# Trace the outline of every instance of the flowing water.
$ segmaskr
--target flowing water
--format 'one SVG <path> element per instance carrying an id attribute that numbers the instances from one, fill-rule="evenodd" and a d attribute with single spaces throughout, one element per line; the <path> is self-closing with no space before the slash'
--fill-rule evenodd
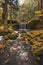
<path id="1" fill-rule="evenodd" d="M 6 42 L 6 48 L 3 54 L 2 55 L 1 60 L 2 64 L 0 65 L 38 65 L 38 64 L 35 57 L 32 53 L 31 47 L 30 46 L 30 42 L 26 41 L 23 41 L 21 37 L 22 32 L 21 34 L 20 32 L 18 33 L 19 35 L 17 39 L 12 41 L 11 43 L 10 41 L 10 44 Z M 20 24 L 20 28 L 19 31 L 23 30 L 26 31 L 27 34 L 26 24 Z M 23 32 L 23 34 L 24 34 L 24 33 Z"/>

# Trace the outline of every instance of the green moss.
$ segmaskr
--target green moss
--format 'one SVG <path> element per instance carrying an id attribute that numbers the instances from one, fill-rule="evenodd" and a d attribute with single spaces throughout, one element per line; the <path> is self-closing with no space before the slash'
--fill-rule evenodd
<path id="1" fill-rule="evenodd" d="M 6 37 L 7 35 L 8 39 L 15 39 L 19 36 L 16 34 L 7 34 Z"/>
<path id="2" fill-rule="evenodd" d="M 5 35 L 11 32 L 7 31 L 2 30 L 4 31 L 0 30 L 0 35 Z"/>

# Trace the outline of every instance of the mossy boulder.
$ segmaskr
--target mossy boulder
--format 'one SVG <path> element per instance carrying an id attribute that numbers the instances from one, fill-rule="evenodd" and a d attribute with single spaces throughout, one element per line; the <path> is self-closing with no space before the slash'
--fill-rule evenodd
<path id="1" fill-rule="evenodd" d="M 2 30 L 0 30 L 0 31 L 0 35 L 4 35 L 3 36 L 11 32 L 8 31 Z"/>
<path id="2" fill-rule="evenodd" d="M 43 29 L 43 21 L 39 19 L 34 19 L 30 21 L 29 24 L 30 29 L 34 30 L 33 29 L 35 30 L 38 29 Z"/>
<path id="3" fill-rule="evenodd" d="M 4 39 L 9 39 L 13 40 L 17 38 L 19 36 L 16 34 L 8 34 L 4 36 L 6 38 Z"/>

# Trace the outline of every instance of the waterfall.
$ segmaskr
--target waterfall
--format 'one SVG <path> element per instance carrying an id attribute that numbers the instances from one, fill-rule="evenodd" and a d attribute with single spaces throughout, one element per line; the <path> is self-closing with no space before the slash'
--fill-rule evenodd
<path id="1" fill-rule="evenodd" d="M 19 23 L 19 29 L 22 30 L 26 30 L 26 24 L 25 23 L 21 23 L 20 25 Z"/>

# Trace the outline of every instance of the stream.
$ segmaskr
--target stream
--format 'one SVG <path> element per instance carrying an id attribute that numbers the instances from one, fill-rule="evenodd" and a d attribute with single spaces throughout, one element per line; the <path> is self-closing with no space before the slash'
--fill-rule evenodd
<path id="1" fill-rule="evenodd" d="M 3 52 L 3 54 L 1 54 L 2 57 L 1 57 L 1 61 L 0 61 L 1 65 L 38 65 L 35 55 L 32 54 L 32 50 L 30 46 L 30 42 L 27 41 L 24 41 L 22 40 L 21 35 L 22 33 L 20 32 L 18 33 L 20 35 L 17 37 L 18 38 L 10 42 L 10 44 L 8 42 L 6 42 L 6 48 L 5 51 Z M 22 30 L 25 31 L 25 33 L 27 33 L 26 24 L 25 25 L 24 24 L 20 24 L 20 28 L 19 31 L 21 31 Z M 2 40 L 2 37 L 0 38 L 0 40 Z M 24 34 L 24 33 L 23 33 Z M 1 63 L 2 62 L 2 63 Z"/>

